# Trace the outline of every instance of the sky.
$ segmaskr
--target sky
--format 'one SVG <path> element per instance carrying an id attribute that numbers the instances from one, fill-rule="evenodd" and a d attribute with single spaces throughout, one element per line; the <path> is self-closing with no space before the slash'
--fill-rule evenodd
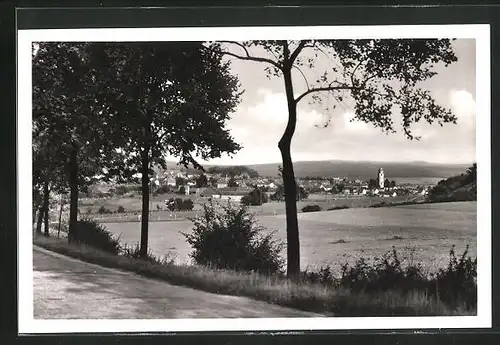
<path id="1" fill-rule="evenodd" d="M 439 104 L 452 110 L 459 120 L 457 124 L 446 124 L 442 127 L 436 124 L 419 123 L 412 126 L 414 133 L 421 136 L 421 141 L 412 141 L 405 138 L 401 130 L 396 127 L 397 133 L 388 135 L 373 126 L 357 121 L 351 122 L 353 111 L 349 100 L 338 104 L 335 110 L 326 113 L 322 107 L 312 106 L 304 99 L 299 103 L 297 128 L 292 143 L 292 160 L 297 161 L 329 160 L 374 161 L 426 161 L 436 163 L 469 163 L 475 161 L 475 133 L 476 99 L 475 41 L 471 39 L 461 39 L 451 42 L 458 61 L 447 67 L 436 66 L 437 75 L 425 82 L 424 86 L 428 89 Z M 287 106 L 282 78 L 267 78 L 263 70 L 266 65 L 250 61 L 232 60 L 231 69 L 239 78 L 244 93 L 241 102 L 233 114 L 227 126 L 234 138 L 243 148 L 231 158 L 226 156 L 203 163 L 237 165 L 281 162 L 281 157 L 277 144 L 285 128 L 287 119 Z M 305 85 L 301 75 L 294 74 L 294 88 L 299 92 Z M 330 115 L 331 123 L 326 129 L 322 125 Z M 322 61 L 318 67 L 328 66 L 329 61 Z M 326 98 L 325 102 L 335 103 L 333 99 Z M 392 114 L 398 125 L 398 114 Z"/>

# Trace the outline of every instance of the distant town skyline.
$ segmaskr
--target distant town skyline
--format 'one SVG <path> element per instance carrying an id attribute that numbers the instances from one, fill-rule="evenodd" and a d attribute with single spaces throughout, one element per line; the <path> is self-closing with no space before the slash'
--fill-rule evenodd
<path id="1" fill-rule="evenodd" d="M 297 128 L 292 143 L 292 160 L 297 161 L 314 161 L 337 160 L 382 162 L 404 162 L 423 161 L 431 163 L 454 164 L 467 164 L 476 160 L 475 144 L 476 136 L 475 124 L 476 110 L 476 56 L 475 41 L 471 39 L 458 39 L 452 42 L 458 61 L 447 67 L 439 66 L 435 69 L 439 74 L 424 83 L 424 87 L 429 89 L 439 104 L 451 109 L 458 119 L 458 124 L 428 125 L 422 122 L 412 126 L 415 134 L 423 136 L 420 141 L 411 141 L 404 138 L 401 129 L 396 127 L 397 133 L 387 135 L 379 129 L 358 121 L 349 122 L 353 115 L 352 107 L 346 102 L 339 104 L 331 114 L 331 124 L 324 129 L 322 125 L 327 118 L 320 109 L 310 106 L 306 100 L 299 103 Z M 235 140 L 244 147 L 231 158 L 227 156 L 207 161 L 199 160 L 203 164 L 226 165 L 244 165 L 282 162 L 277 145 L 285 127 L 287 118 L 286 100 L 281 78 L 268 79 L 263 72 L 265 65 L 248 61 L 232 60 L 232 71 L 239 77 L 244 93 L 240 104 L 227 125 Z M 300 89 L 301 78 L 295 78 L 296 89 Z M 397 114 L 394 123 L 399 124 Z"/>

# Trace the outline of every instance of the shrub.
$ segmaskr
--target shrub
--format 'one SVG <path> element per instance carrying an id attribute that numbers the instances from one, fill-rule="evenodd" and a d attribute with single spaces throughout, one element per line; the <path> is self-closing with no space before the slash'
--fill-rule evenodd
<path id="1" fill-rule="evenodd" d="M 121 248 L 119 238 L 115 237 L 112 233 L 106 230 L 105 226 L 101 225 L 97 220 L 84 218 L 78 221 L 76 229 L 71 235 L 71 240 L 76 243 L 83 244 L 93 247 L 112 254 L 120 254 Z"/>
<path id="2" fill-rule="evenodd" d="M 108 209 L 103 206 L 100 206 L 99 210 L 98 208 L 98 213 L 101 214 L 108 214 L 112 213 L 111 210 Z"/>
<path id="3" fill-rule="evenodd" d="M 465 302 L 467 308 L 474 308 L 477 303 L 477 260 L 467 256 L 469 247 L 468 244 L 463 254 L 457 259 L 454 245 L 450 251 L 450 256 L 448 266 L 444 269 L 439 269 L 437 274 L 433 275 L 433 279 L 435 283 L 435 292 L 442 301 L 450 305 L 456 305 L 461 302 Z"/>
<path id="4" fill-rule="evenodd" d="M 473 310 L 477 305 L 477 260 L 467 256 L 468 250 L 468 245 L 463 254 L 457 259 L 454 247 L 450 250 L 450 258 L 447 268 L 439 270 L 435 273 L 427 274 L 420 263 L 413 263 L 411 252 L 409 256 L 400 257 L 395 248 L 378 258 L 374 258 L 374 263 L 369 263 L 363 258 L 358 259 L 352 267 L 346 263 L 341 266 L 341 275 L 339 279 L 329 273 L 329 267 L 321 268 L 319 272 L 303 272 L 303 278 L 315 282 L 347 289 L 354 292 L 377 293 L 396 290 L 405 295 L 417 291 L 421 291 L 431 298 L 438 300 L 452 308 L 464 307 L 468 310 Z"/>
<path id="5" fill-rule="evenodd" d="M 274 274 L 280 272 L 284 262 L 280 254 L 283 248 L 283 244 L 273 238 L 273 233 L 264 234 L 265 229 L 257 224 L 253 214 L 250 214 L 245 206 L 222 206 L 222 211 L 218 212 L 213 204 L 204 204 L 203 212 L 199 217 L 192 219 L 194 226 L 192 233 L 182 233 L 194 250 L 189 254 L 196 264 L 222 269 L 229 269 L 239 271 L 255 271 L 265 274 Z"/>
<path id="6" fill-rule="evenodd" d="M 168 210 L 173 211 L 189 211 L 193 209 L 194 208 L 194 204 L 192 200 L 190 199 L 175 198 L 171 198 L 166 203 Z"/>
<path id="7" fill-rule="evenodd" d="M 246 206 L 252 205 L 253 206 L 258 206 L 268 202 L 268 198 L 266 193 L 260 189 L 258 188 L 254 188 L 250 193 L 242 198 L 241 203 Z"/>
<path id="8" fill-rule="evenodd" d="M 347 205 L 342 205 L 340 206 L 334 206 L 330 208 L 328 208 L 328 211 L 335 210 L 348 209 L 351 207 Z"/>
<path id="9" fill-rule="evenodd" d="M 333 273 L 333 271 L 330 266 L 321 267 L 316 271 L 302 271 L 301 276 L 302 281 L 313 283 L 318 283 L 327 286 L 333 286 L 337 284 L 337 280 Z"/>
<path id="10" fill-rule="evenodd" d="M 134 245 L 136 246 L 130 246 L 124 245 L 121 250 L 121 254 L 124 256 L 132 259 L 143 260 L 153 264 L 162 264 L 162 260 L 156 256 L 149 250 L 148 251 L 146 255 L 147 256 L 141 256 L 140 253 L 140 248 L 139 244 Z"/>
<path id="11" fill-rule="evenodd" d="M 189 211 L 193 209 L 194 208 L 194 204 L 192 200 L 190 199 L 185 199 L 183 203 L 183 206 L 184 210 L 188 210 Z"/>
<path id="12" fill-rule="evenodd" d="M 322 210 L 320 206 L 318 205 L 308 205 L 302 208 L 302 212 L 306 213 L 307 212 L 317 212 Z"/>
<path id="13" fill-rule="evenodd" d="M 156 189 L 156 193 L 159 194 L 166 194 L 171 192 L 172 190 L 172 188 L 168 185 L 161 185 Z"/>
<path id="14" fill-rule="evenodd" d="M 123 206 L 121 205 L 119 205 L 117 211 L 119 213 L 125 213 L 125 210 Z"/>
<path id="15" fill-rule="evenodd" d="M 250 206 L 252 202 L 251 197 L 248 195 L 244 196 L 243 197 L 241 200 L 241 203 L 246 206 Z"/>

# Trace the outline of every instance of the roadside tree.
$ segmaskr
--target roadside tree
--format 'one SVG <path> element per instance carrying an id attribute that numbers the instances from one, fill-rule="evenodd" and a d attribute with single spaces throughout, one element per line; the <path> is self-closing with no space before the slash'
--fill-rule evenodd
<path id="1" fill-rule="evenodd" d="M 107 68 L 99 75 L 101 100 L 112 115 L 112 127 L 116 136 L 124 139 L 120 145 L 121 158 L 113 172 L 126 179 L 136 174 L 140 174 L 142 194 L 142 207 L 140 253 L 143 256 L 147 255 L 148 245 L 149 189 L 153 166 L 159 166 L 165 170 L 167 155 L 178 157 L 180 164 L 186 167 L 190 166 L 203 171 L 203 167 L 196 161 L 197 157 L 205 160 L 220 157 L 223 153 L 232 154 L 239 150 L 239 145 L 235 143 L 225 126 L 231 113 L 239 102 L 240 96 L 238 80 L 229 73 L 229 63 L 221 61 L 221 54 L 216 50 L 208 50 L 199 42 L 128 42 L 126 43 L 98 43 L 92 44 L 93 55 Z"/>
<path id="2" fill-rule="evenodd" d="M 288 121 L 278 145 L 282 157 L 284 190 L 286 206 L 287 250 L 287 275 L 297 280 L 300 274 L 300 252 L 296 197 L 297 188 L 291 154 L 291 142 L 296 129 L 298 104 L 305 99 L 324 106 L 327 116 L 325 127 L 330 121 L 333 107 L 328 107 L 324 96 L 328 95 L 337 105 L 347 98 L 351 99 L 354 112 L 352 120 L 369 123 L 388 133 L 394 133 L 396 126 L 392 116 L 398 113 L 401 117 L 401 127 L 404 134 L 408 139 L 420 139 L 411 131 L 411 125 L 422 120 L 431 124 L 436 122 L 440 125 L 456 122 L 456 117 L 448 110 L 437 104 L 430 92 L 422 87 L 420 83 L 436 75 L 435 66 L 439 64 L 446 66 L 457 60 L 449 39 L 362 39 L 360 40 L 302 40 L 298 41 L 284 40 L 275 41 L 261 40 L 240 42 L 234 41 L 222 41 L 210 43 L 213 49 L 220 50 L 227 56 L 239 59 L 265 64 L 264 72 L 269 78 L 273 77 L 282 78 L 287 101 Z M 300 91 L 300 83 L 305 86 Z"/>

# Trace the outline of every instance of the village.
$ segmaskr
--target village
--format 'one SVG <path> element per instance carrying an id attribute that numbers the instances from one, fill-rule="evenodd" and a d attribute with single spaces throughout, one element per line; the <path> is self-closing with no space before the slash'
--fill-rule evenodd
<path id="1" fill-rule="evenodd" d="M 250 176 L 247 172 L 235 175 L 230 175 L 219 172 L 214 173 L 206 172 L 201 174 L 170 171 L 153 177 L 153 185 L 157 186 L 156 195 L 165 192 L 196 196 L 201 197 L 239 202 L 255 188 L 265 192 L 271 200 L 277 200 L 272 198 L 282 187 L 281 176 L 272 177 Z M 322 195 L 336 197 L 382 197 L 387 198 L 399 196 L 426 195 L 430 186 L 406 184 L 398 185 L 394 180 L 390 181 L 385 178 L 383 168 L 380 168 L 376 177 L 367 181 L 360 179 L 349 179 L 345 177 L 335 177 L 331 178 L 321 177 L 315 177 L 297 178 L 297 187 L 303 191 L 300 198 L 307 199 L 308 195 Z"/>

